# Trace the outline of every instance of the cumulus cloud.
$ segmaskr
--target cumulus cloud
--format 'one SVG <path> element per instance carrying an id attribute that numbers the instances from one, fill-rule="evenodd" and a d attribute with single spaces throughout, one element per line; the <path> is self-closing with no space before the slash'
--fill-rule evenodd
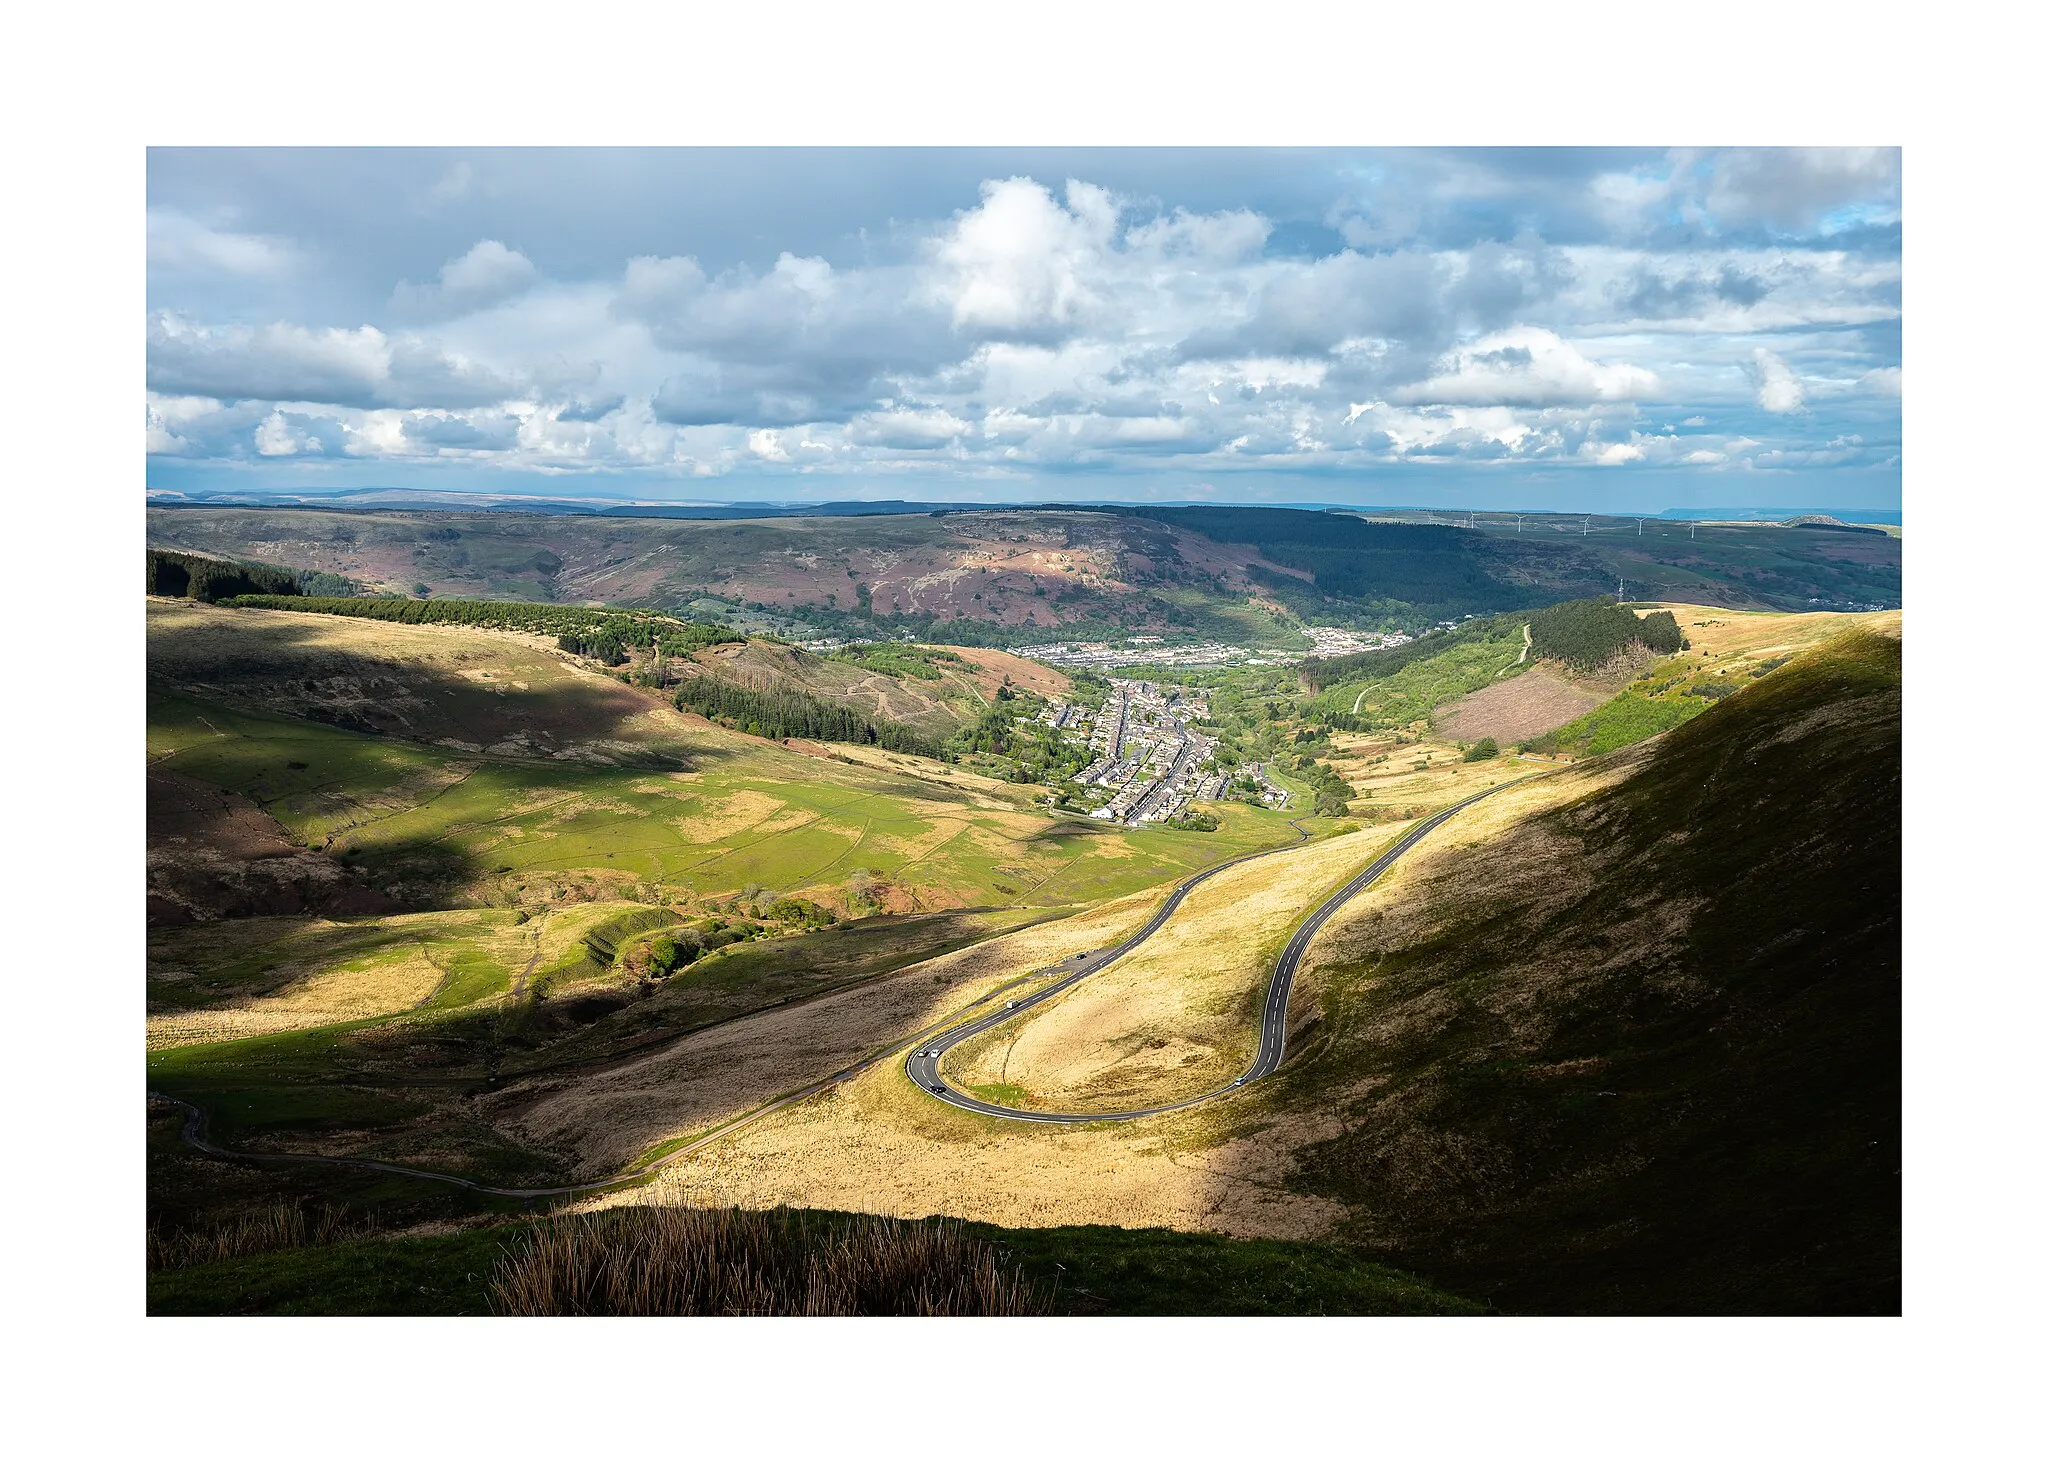
<path id="1" fill-rule="evenodd" d="M 497 306 L 524 293 L 538 281 L 539 273 L 528 257 L 496 240 L 487 238 L 441 267 L 436 284 L 421 286 L 402 281 L 394 290 L 394 304 L 421 313 L 464 314 Z"/>
<path id="2" fill-rule="evenodd" d="M 1629 364 L 1603 364 L 1587 358 L 1576 346 L 1543 328 L 1520 327 L 1485 336 L 1444 356 L 1431 378 L 1396 390 L 1390 397 L 1397 402 L 1540 406 L 1640 399 L 1656 394 L 1660 386 L 1655 373 Z"/>
<path id="3" fill-rule="evenodd" d="M 997 338 L 1054 338 L 1077 324 L 1098 300 L 1090 279 L 1115 236 L 1119 210 L 1113 197 L 1101 187 L 1069 180 L 1063 207 L 1043 184 L 1022 177 L 983 183 L 980 206 L 957 215 L 951 228 L 931 245 L 933 291 L 947 305 L 955 328 Z"/>
<path id="4" fill-rule="evenodd" d="M 322 255 L 275 231 L 271 216 L 152 201 L 147 440 L 152 454 L 184 457 L 471 457 L 544 471 L 644 467 L 674 474 L 833 472 L 920 463 L 982 474 L 1164 463 L 1200 475 L 1247 467 L 1345 469 L 1409 460 L 1734 468 L 1763 461 L 1883 460 L 1896 434 L 1850 443 L 1899 391 L 1900 264 L 1895 242 L 1855 223 L 1897 214 L 1897 155 L 1676 152 L 1598 166 L 1550 156 L 1402 155 L 1341 176 L 1304 216 L 1186 204 L 1073 179 L 997 176 L 920 214 L 888 213 L 858 245 L 813 237 L 775 254 L 642 253 L 554 282 L 504 240 L 503 189 L 485 220 L 478 174 L 453 166 L 434 227 L 479 240 L 423 285 L 376 280 L 360 313 L 231 303 L 238 287 L 269 303 L 318 276 Z M 1651 400 L 1688 430 L 1641 431 L 1637 404 Z M 431 172 L 407 196 L 420 209 Z"/>
<path id="5" fill-rule="evenodd" d="M 410 417 L 404 424 L 404 434 L 411 443 L 428 450 L 442 449 L 502 451 L 516 443 L 520 425 L 517 419 L 501 413 L 456 414 L 434 413 Z"/>
<path id="6" fill-rule="evenodd" d="M 1833 211 L 1854 204 L 1876 205 L 1874 213 L 1896 199 L 1901 154 L 1895 148 L 1783 148 L 1730 149 L 1715 154 L 1706 165 L 1710 177 L 1703 202 L 1717 220 L 1733 224 L 1760 223 L 1780 229 L 1812 229 Z"/>
<path id="7" fill-rule="evenodd" d="M 254 327 L 207 328 L 164 312 L 152 317 L 146 338 L 146 376 L 149 389 L 161 394 L 207 396 L 225 399 L 324 403 L 349 406 L 446 407 L 489 404 L 504 400 L 514 389 L 506 379 L 475 362 L 445 352 L 431 342 L 411 336 L 390 337 L 374 327 L 314 329 L 283 323 Z"/>
<path id="8" fill-rule="evenodd" d="M 1751 371 L 1756 393 L 1756 406 L 1767 413 L 1783 415 L 1801 411 L 1805 404 L 1805 387 L 1800 378 L 1779 355 L 1759 346 L 1753 353 Z"/>

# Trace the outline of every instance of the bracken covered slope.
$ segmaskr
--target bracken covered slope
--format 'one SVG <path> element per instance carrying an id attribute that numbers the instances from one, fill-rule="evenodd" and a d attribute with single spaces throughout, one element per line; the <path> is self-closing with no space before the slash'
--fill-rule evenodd
<path id="1" fill-rule="evenodd" d="M 1631 774 L 1491 841 L 1426 858 L 1332 933 L 1317 980 L 1324 1006 L 1274 1096 L 1287 1109 L 1315 1103 L 1343 1113 L 1347 1133 L 1298 1152 L 1295 1185 L 1347 1205 L 1349 1240 L 1504 1309 L 1538 1311 L 1892 1313 L 1900 1308 L 1900 642 L 1853 631 L 1809 652 L 1657 742 L 1626 752 Z"/>

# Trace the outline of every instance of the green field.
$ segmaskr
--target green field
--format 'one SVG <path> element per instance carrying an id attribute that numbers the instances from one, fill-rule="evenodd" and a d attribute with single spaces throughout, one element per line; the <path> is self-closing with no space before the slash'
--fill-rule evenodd
<path id="1" fill-rule="evenodd" d="M 935 765 L 927 779 L 809 758 L 735 737 L 703 748 L 696 771 L 684 774 L 476 758 L 160 692 L 148 700 L 148 752 L 185 775 L 247 797 L 309 847 L 323 849 L 421 901 L 544 902 L 617 889 L 654 902 L 762 887 L 788 893 L 840 885 L 860 869 L 947 903 L 1054 905 L 1119 896 L 1238 851 L 1291 838 L 1282 818 L 1246 809 L 1209 836 L 1119 827 L 1025 811 L 997 795 L 949 782 Z"/>

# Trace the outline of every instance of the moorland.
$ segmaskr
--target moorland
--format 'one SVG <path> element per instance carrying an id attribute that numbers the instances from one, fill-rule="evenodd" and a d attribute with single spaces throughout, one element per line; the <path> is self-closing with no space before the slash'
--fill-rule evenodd
<path id="1" fill-rule="evenodd" d="M 1899 615 L 1779 606 L 1753 553 L 1824 579 L 1827 532 L 1765 527 L 1663 601 L 1615 602 L 1602 565 L 1497 553 L 1450 529 L 1336 549 L 1261 521 L 1043 512 L 740 523 L 183 509 L 151 513 L 151 542 L 226 566 L 149 586 L 147 1067 L 153 1311 L 544 1310 L 574 1255 L 615 1249 L 628 1270 L 689 1249 L 894 1275 L 916 1256 L 952 1299 L 848 1279 L 837 1307 L 1157 1312 L 1895 1312 L 1898 1305 Z M 1201 828 L 1092 819 L 1071 807 L 1104 683 L 1005 652 L 1045 628 L 1237 634 L 1268 646 L 1337 618 L 1428 632 L 1386 651 L 1154 676 L 1201 698 L 1217 771 L 1257 766 L 1290 800 L 1276 810 L 1228 779 Z M 946 1107 L 905 1079 L 900 1055 L 918 1035 L 1046 986 L 1065 961 L 1137 930 L 1179 881 L 1243 853 L 1129 957 L 946 1055 L 947 1080 L 1012 1107 L 1085 1110 L 1206 1090 L 1245 1064 L 1274 956 L 1303 917 L 1421 817 L 1488 790 L 1323 926 L 1297 976 L 1281 1070 L 1216 1102 L 1140 1122 L 1039 1127 Z M 794 605 L 811 628 L 871 624 L 870 639 L 815 652 L 759 627 L 790 624 Z M 610 1308 L 731 1308 L 729 1294 L 650 1288 L 606 1300 Z"/>

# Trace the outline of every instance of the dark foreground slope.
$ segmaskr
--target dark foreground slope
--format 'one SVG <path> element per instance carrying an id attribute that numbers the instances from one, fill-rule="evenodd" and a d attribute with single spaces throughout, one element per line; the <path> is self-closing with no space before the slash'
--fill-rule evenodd
<path id="1" fill-rule="evenodd" d="M 1900 642 L 1859 632 L 1822 646 L 1640 752 L 1628 779 L 1480 846 L 1444 855 L 1389 914 L 1355 924 L 1325 990 L 1323 1037 L 1305 1048 L 1286 1103 L 1324 1102 L 1345 1113 L 1347 1134 L 1302 1151 L 1299 1182 L 1352 1207 L 1351 1239 L 1372 1254 L 1510 1311 L 1896 1313 L 1900 1304 Z"/>

